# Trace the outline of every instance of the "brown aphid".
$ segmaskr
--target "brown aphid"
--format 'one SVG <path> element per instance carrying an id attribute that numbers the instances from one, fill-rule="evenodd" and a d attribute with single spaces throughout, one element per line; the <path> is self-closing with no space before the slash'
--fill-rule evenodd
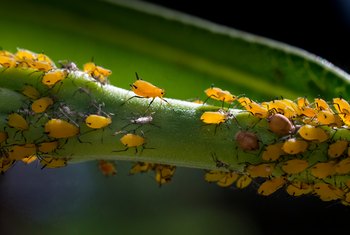
<path id="1" fill-rule="evenodd" d="M 257 136 L 255 133 L 244 131 L 239 131 L 235 136 L 235 140 L 240 148 L 245 151 L 251 151 L 259 149 L 259 141 Z"/>
<path id="2" fill-rule="evenodd" d="M 267 118 L 269 125 L 269 129 L 274 133 L 277 135 L 282 136 L 288 135 L 295 132 L 295 127 L 291 121 L 285 116 L 277 113 L 272 115 Z"/>

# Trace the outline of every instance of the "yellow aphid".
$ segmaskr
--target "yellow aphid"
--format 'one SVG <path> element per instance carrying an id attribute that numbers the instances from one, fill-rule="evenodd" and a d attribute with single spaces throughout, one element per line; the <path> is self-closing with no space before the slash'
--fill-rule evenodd
<path id="1" fill-rule="evenodd" d="M 48 107 L 54 103 L 53 99 L 52 99 L 49 97 L 41 97 L 43 98 L 38 99 L 33 102 L 31 106 L 32 110 L 36 113 L 42 113 L 46 111 Z"/>
<path id="2" fill-rule="evenodd" d="M 277 177 L 270 180 L 268 180 L 261 184 L 259 188 L 258 187 L 258 192 L 259 194 L 264 196 L 268 196 L 275 192 L 282 187 L 283 187 L 286 182 L 286 181 L 285 177 Z"/>
<path id="3" fill-rule="evenodd" d="M 159 185 L 160 186 L 166 183 L 169 183 L 171 180 L 175 172 L 176 168 L 176 166 L 166 165 L 160 164 L 156 164 L 154 168 L 155 174 L 155 179 L 156 181 Z"/>
<path id="4" fill-rule="evenodd" d="M 269 145 L 265 148 L 265 149 L 262 154 L 262 159 L 265 161 L 276 161 L 280 156 L 284 154 L 284 151 L 282 149 L 283 143 L 277 143 Z"/>
<path id="5" fill-rule="evenodd" d="M 338 162 L 335 166 L 335 172 L 338 174 L 346 174 L 350 173 L 350 157 L 348 157 Z"/>
<path id="6" fill-rule="evenodd" d="M 7 171 L 7 170 L 11 168 L 12 165 L 16 162 L 15 160 L 3 157 L 0 157 L 0 174 L 2 174 Z"/>
<path id="7" fill-rule="evenodd" d="M 294 110 L 294 114 L 297 115 L 301 115 L 300 109 L 299 108 L 297 104 L 291 100 L 289 99 L 282 99 L 281 101 L 284 103 L 290 108 Z"/>
<path id="8" fill-rule="evenodd" d="M 153 163 L 139 162 L 137 162 L 137 163 L 133 165 L 133 166 L 129 172 L 129 174 L 134 174 L 147 172 L 153 169 L 154 165 Z"/>
<path id="9" fill-rule="evenodd" d="M 109 117 L 99 116 L 101 115 L 90 114 L 92 115 L 87 116 L 87 118 L 85 120 L 86 125 L 91 128 L 96 129 L 100 129 L 105 127 L 111 124 L 112 123 L 112 119 Z"/>
<path id="10" fill-rule="evenodd" d="M 57 141 L 53 141 L 49 142 L 43 142 L 39 144 L 38 144 L 37 148 L 40 153 L 44 153 L 45 154 L 50 153 L 54 151 L 58 148 L 59 144 L 59 142 Z"/>
<path id="11" fill-rule="evenodd" d="M 18 61 L 35 60 L 37 59 L 37 54 L 31 51 L 24 49 L 18 49 L 15 55 L 15 57 Z"/>
<path id="12" fill-rule="evenodd" d="M 348 147 L 348 141 L 346 140 L 337 140 L 337 141 L 329 145 L 328 150 L 328 156 L 331 158 L 336 158 L 342 155 Z"/>
<path id="13" fill-rule="evenodd" d="M 106 176 L 111 176 L 116 175 L 117 172 L 115 163 L 113 161 L 99 160 L 99 168 L 103 175 Z"/>
<path id="14" fill-rule="evenodd" d="M 319 127 L 317 127 L 310 125 L 306 124 L 308 125 L 303 125 L 299 130 L 298 132 L 301 137 L 306 140 L 311 141 L 323 142 L 329 139 L 329 136 L 326 131 Z"/>
<path id="15" fill-rule="evenodd" d="M 217 125 L 226 122 L 226 121 L 228 117 L 226 113 L 222 111 L 215 111 L 217 112 L 211 111 L 207 111 L 203 113 L 200 118 L 201 121 L 207 124 L 215 124 Z"/>
<path id="16" fill-rule="evenodd" d="M 96 64 L 92 62 L 89 62 L 83 65 L 83 71 L 87 73 L 97 81 L 104 85 L 108 83 L 108 79 L 107 79 L 112 73 L 112 71 L 96 65 Z"/>
<path id="17" fill-rule="evenodd" d="M 301 115 L 303 115 L 310 118 L 314 118 L 317 114 L 317 111 L 314 109 L 310 107 L 301 107 L 300 110 Z"/>
<path id="18" fill-rule="evenodd" d="M 282 148 L 284 152 L 293 155 L 302 153 L 306 151 L 308 147 L 308 143 L 306 141 L 297 139 L 295 138 L 291 138 L 287 140 L 286 140 L 283 145 Z"/>
<path id="19" fill-rule="evenodd" d="M 55 70 L 50 71 L 46 73 L 45 73 L 42 79 L 42 83 L 47 86 L 50 87 L 52 87 L 59 82 L 63 80 L 67 77 L 68 74 L 66 70 L 61 70 L 57 69 Z"/>
<path id="20" fill-rule="evenodd" d="M 270 102 L 264 102 L 263 105 L 268 108 L 269 112 L 282 114 L 288 118 L 291 118 L 297 115 L 297 111 L 293 110 L 295 109 L 285 102 L 281 100 L 274 100 Z"/>
<path id="21" fill-rule="evenodd" d="M 246 97 L 240 97 L 238 100 L 243 107 L 249 112 L 253 114 L 255 116 L 259 118 L 267 118 L 269 115 L 268 109 L 257 103 L 253 101 Z"/>
<path id="22" fill-rule="evenodd" d="M 7 123 L 9 126 L 21 131 L 23 131 L 28 130 L 29 126 L 29 125 L 25 118 L 19 114 L 17 113 L 11 113 L 13 114 L 9 114 L 7 118 Z"/>
<path id="23" fill-rule="evenodd" d="M 350 114 L 350 105 L 345 99 L 341 98 L 335 98 L 334 97 L 333 102 L 334 107 L 339 114 Z"/>
<path id="24" fill-rule="evenodd" d="M 23 94 L 29 98 L 33 100 L 35 100 L 39 98 L 40 97 L 40 93 L 37 89 L 30 85 L 25 85 L 22 90 L 22 94 Z"/>
<path id="25" fill-rule="evenodd" d="M 164 89 L 159 88 L 148 82 L 144 81 L 138 77 L 137 72 L 136 74 L 137 80 L 131 85 L 132 91 L 138 96 L 146 98 L 154 98 L 158 97 L 161 98 L 163 97 L 165 93 Z"/>
<path id="26" fill-rule="evenodd" d="M 247 175 L 243 175 L 239 177 L 236 182 L 236 187 L 242 189 L 247 187 L 251 184 L 252 180 L 253 179 L 249 176 Z"/>
<path id="27" fill-rule="evenodd" d="M 211 171 L 207 171 L 204 177 L 206 179 L 204 180 L 210 183 L 213 182 L 217 182 L 219 181 L 225 177 L 227 172 L 216 170 L 209 170 Z"/>
<path id="28" fill-rule="evenodd" d="M 314 188 L 314 192 L 321 200 L 326 201 L 330 201 L 335 200 L 342 199 L 345 193 L 344 192 L 344 191 L 330 184 L 324 183 L 316 183 L 313 188 Z"/>
<path id="29" fill-rule="evenodd" d="M 79 134 L 79 128 L 76 126 L 66 121 L 59 119 L 51 119 L 45 124 L 44 128 L 45 132 L 49 137 L 56 138 L 67 138 L 75 136 Z"/>
<path id="30" fill-rule="evenodd" d="M 266 164 L 254 165 L 249 165 L 246 170 L 250 177 L 254 178 L 261 177 L 266 178 L 272 175 L 273 169 L 274 171 L 275 164 L 269 163 L 264 163 Z"/>
<path id="31" fill-rule="evenodd" d="M 319 124 L 324 125 L 330 125 L 336 122 L 336 117 L 334 113 L 328 110 L 323 110 L 318 112 L 316 117 L 318 121 Z"/>
<path id="32" fill-rule="evenodd" d="M 30 164 L 35 161 L 37 160 L 37 156 L 35 155 L 31 155 L 33 156 L 26 157 L 20 160 L 22 161 L 22 162 L 26 164 Z"/>
<path id="33" fill-rule="evenodd" d="M 128 148 L 132 147 L 136 147 L 141 146 L 145 144 L 145 139 L 142 137 L 138 135 L 129 133 L 127 134 L 125 134 L 120 140 L 122 144 Z"/>
<path id="34" fill-rule="evenodd" d="M 282 167 L 281 168 L 285 173 L 290 174 L 298 174 L 304 171 L 309 165 L 308 161 L 307 160 L 297 159 L 292 159 L 283 163 Z"/>
<path id="35" fill-rule="evenodd" d="M 67 163 L 68 159 L 66 158 L 48 157 L 42 157 L 40 160 L 40 165 L 41 163 L 42 167 L 41 169 L 46 168 L 58 168 L 67 166 Z"/>
<path id="36" fill-rule="evenodd" d="M 8 153 L 8 158 L 12 160 L 21 160 L 24 158 L 29 157 L 36 154 L 36 148 L 35 144 L 26 144 L 22 145 L 16 145 L 9 148 Z"/>
<path id="37" fill-rule="evenodd" d="M 331 110 L 327 102 L 324 100 L 320 98 L 315 98 L 314 100 L 316 108 L 318 111 L 327 110 Z"/>
<path id="38" fill-rule="evenodd" d="M 14 67 L 18 64 L 17 63 L 15 59 L 16 58 L 14 58 L 10 56 L 0 55 L 0 67 L 2 66 L 7 68 Z"/>
<path id="39" fill-rule="evenodd" d="M 217 185 L 221 187 L 228 187 L 230 186 L 238 179 L 239 175 L 237 173 L 233 172 L 224 172 L 226 173 L 224 177 L 217 181 Z"/>
<path id="40" fill-rule="evenodd" d="M 293 181 L 287 186 L 286 190 L 289 195 L 294 196 L 300 196 L 311 193 L 313 190 L 313 185 L 305 183 L 306 182 L 298 181 Z"/>
<path id="41" fill-rule="evenodd" d="M 329 161 L 331 162 L 323 162 L 315 164 L 311 169 L 311 174 L 317 178 L 322 179 L 324 179 L 335 174 L 335 162 L 333 161 Z"/>
<path id="42" fill-rule="evenodd" d="M 0 144 L 4 142 L 8 139 L 8 133 L 4 131 L 0 131 Z"/>
<path id="43" fill-rule="evenodd" d="M 297 106 L 300 108 L 305 107 L 310 105 L 310 103 L 307 99 L 306 97 L 298 97 L 297 100 Z"/>
<path id="44" fill-rule="evenodd" d="M 220 88 L 212 86 L 204 91 L 208 97 L 209 98 L 210 98 L 221 101 L 228 103 L 231 103 L 236 100 L 236 97 L 229 92 L 230 91 L 220 89 Z"/>

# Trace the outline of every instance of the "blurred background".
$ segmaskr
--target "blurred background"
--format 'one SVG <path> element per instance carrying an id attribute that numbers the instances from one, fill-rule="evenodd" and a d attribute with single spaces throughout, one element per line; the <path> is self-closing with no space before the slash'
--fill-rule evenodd
<path id="1" fill-rule="evenodd" d="M 105 178 L 98 170 L 96 161 L 87 163 L 73 164 L 61 169 L 47 169 L 41 170 L 39 165 L 24 166 L 20 163 L 0 177 L 0 234 L 124 234 L 223 234 L 335 234 L 348 229 L 348 219 L 350 215 L 350 208 L 332 202 L 326 203 L 313 196 L 293 198 L 280 191 L 266 198 L 256 194 L 257 185 L 253 185 L 247 189 L 223 188 L 204 182 L 202 170 L 179 168 L 171 184 L 158 187 L 151 175 L 128 176 L 129 163 L 118 163 L 118 176 Z M 348 57 L 348 44 L 350 37 L 349 0 L 321 1 L 315 3 L 309 2 L 283 1 L 271 3 L 264 1 L 222 1 L 202 2 L 191 7 L 187 1 L 149 1 L 221 24 L 284 42 L 299 47 L 322 57 L 349 72 L 350 64 Z M 28 34 L 28 38 L 35 36 Z M 5 46 L 7 42 L 0 45 Z"/>

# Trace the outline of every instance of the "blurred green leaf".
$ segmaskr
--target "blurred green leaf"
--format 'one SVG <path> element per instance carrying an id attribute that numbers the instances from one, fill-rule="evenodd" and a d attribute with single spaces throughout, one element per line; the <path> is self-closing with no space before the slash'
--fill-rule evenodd
<path id="1" fill-rule="evenodd" d="M 168 97 L 187 99 L 199 97 L 205 99 L 203 90 L 213 84 L 226 89 L 237 95 L 244 94 L 254 99 L 269 99 L 279 96 L 287 97 L 293 99 L 299 96 L 315 97 L 320 96 L 328 99 L 341 95 L 346 98 L 350 88 L 348 75 L 325 60 L 299 49 L 280 43 L 210 23 L 185 15 L 180 14 L 137 1 L 123 1 L 111 0 L 103 2 L 97 1 L 87 3 L 64 1 L 19 1 L 17 5 L 9 2 L 3 4 L 0 19 L 1 34 L 0 45 L 5 49 L 14 51 L 16 47 L 24 48 L 38 52 L 43 51 L 55 60 L 68 59 L 77 62 L 80 66 L 93 58 L 95 62 L 113 70 L 112 84 L 126 89 L 133 80 L 136 71 L 146 80 L 150 81 L 165 89 Z"/>

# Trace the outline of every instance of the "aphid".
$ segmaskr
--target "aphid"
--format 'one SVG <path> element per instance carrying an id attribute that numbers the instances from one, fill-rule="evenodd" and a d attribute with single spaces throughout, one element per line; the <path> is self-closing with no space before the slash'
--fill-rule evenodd
<path id="1" fill-rule="evenodd" d="M 86 116 L 85 122 L 87 126 L 93 129 L 99 129 L 104 128 L 111 124 L 112 123 L 112 119 L 109 117 L 102 116 L 93 114 Z"/>
<path id="2" fill-rule="evenodd" d="M 59 142 L 57 141 L 53 141 L 49 142 L 43 142 L 37 145 L 38 152 L 46 154 L 50 153 L 56 150 L 59 146 Z"/>
<path id="3" fill-rule="evenodd" d="M 236 100 L 236 96 L 232 95 L 229 91 L 225 90 L 223 90 L 217 87 L 211 86 L 211 87 L 207 89 L 204 91 L 206 95 L 210 98 L 220 101 L 226 102 L 227 103 L 231 103 Z M 204 104 L 206 102 L 205 100 Z"/>
<path id="4" fill-rule="evenodd" d="M 21 160 L 24 158 L 32 156 L 36 154 L 36 148 L 35 144 L 26 144 L 22 145 L 16 145 L 9 148 L 8 153 L 8 158 L 12 160 Z"/>
<path id="5" fill-rule="evenodd" d="M 314 188 L 314 192 L 320 199 L 324 201 L 328 201 L 342 199 L 344 195 L 345 194 L 343 190 L 332 185 L 327 183 L 316 183 L 313 188 Z"/>
<path id="6" fill-rule="evenodd" d="M 37 54 L 31 51 L 24 49 L 22 49 L 18 48 L 16 54 L 15 52 L 15 57 L 18 61 L 35 60 L 37 58 Z"/>
<path id="7" fill-rule="evenodd" d="M 22 161 L 22 162 L 26 164 L 30 164 L 35 161 L 37 160 L 37 156 L 35 155 L 31 155 L 33 156 L 26 157 L 20 160 Z"/>
<path id="8" fill-rule="evenodd" d="M 68 160 L 67 158 L 49 157 L 41 157 L 40 160 L 40 164 L 42 165 L 41 169 L 48 168 L 58 168 L 67 166 L 67 162 Z"/>
<path id="9" fill-rule="evenodd" d="M 262 105 L 268 108 L 269 112 L 282 114 L 288 118 L 292 118 L 297 115 L 297 114 L 293 107 L 289 107 L 291 106 L 285 102 L 281 100 L 275 100 L 268 102 L 264 102 Z"/>
<path id="10" fill-rule="evenodd" d="M 217 158 L 216 154 L 214 153 L 210 154 L 212 155 L 212 158 L 215 163 L 216 167 L 218 168 L 222 168 L 229 169 L 230 167 L 230 165 L 224 162 L 223 162 Z"/>
<path id="11" fill-rule="evenodd" d="M 258 193 L 261 195 L 266 196 L 268 196 L 275 192 L 282 187 L 283 187 L 286 182 L 286 181 L 285 177 L 277 177 L 270 180 L 267 180 L 263 183 L 262 183 L 258 189 Z"/>
<path id="12" fill-rule="evenodd" d="M 285 141 L 282 147 L 282 148 L 285 153 L 293 155 L 302 153 L 306 151 L 308 147 L 308 143 L 306 141 L 297 139 L 295 138 L 289 138 L 289 139 Z"/>
<path id="13" fill-rule="evenodd" d="M 265 161 L 276 161 L 280 156 L 284 154 L 284 151 L 282 149 L 283 143 L 277 143 L 269 145 L 265 148 L 265 149 L 262 154 L 262 159 Z"/>
<path id="14" fill-rule="evenodd" d="M 249 176 L 247 175 L 243 175 L 239 177 L 236 182 L 236 187 L 242 189 L 247 187 L 251 184 L 252 180 L 253 179 Z"/>
<path id="15" fill-rule="evenodd" d="M 299 196 L 311 193 L 313 190 L 313 185 L 309 184 L 306 183 L 301 181 L 295 180 L 288 185 L 286 189 L 287 193 L 292 196 Z"/>
<path id="16" fill-rule="evenodd" d="M 104 176 L 111 176 L 116 175 L 117 172 L 115 163 L 113 161 L 99 160 L 98 162 L 100 171 L 101 171 Z"/>
<path id="17" fill-rule="evenodd" d="M 79 69 L 75 63 L 70 61 L 64 60 L 59 61 L 58 62 L 61 66 L 61 68 L 69 71 L 79 71 Z"/>
<path id="18" fill-rule="evenodd" d="M 46 72 L 56 68 L 56 67 L 53 61 L 46 55 L 42 53 L 38 54 L 37 53 L 35 60 L 32 60 L 31 63 L 31 67 L 40 71 L 44 71 Z"/>
<path id="19" fill-rule="evenodd" d="M 5 68 L 15 67 L 17 63 L 13 54 L 9 52 L 4 50 L 0 50 L 0 66 L 7 67 Z"/>
<path id="20" fill-rule="evenodd" d="M 8 126 L 9 126 L 16 129 L 20 131 L 24 131 L 29 129 L 29 125 L 25 118 L 19 114 L 17 113 L 10 113 L 7 118 L 7 122 Z"/>
<path id="21" fill-rule="evenodd" d="M 246 170 L 250 177 L 254 178 L 261 177 L 266 178 L 272 175 L 273 169 L 274 171 L 275 164 L 269 163 L 264 163 L 266 164 L 254 165 L 249 165 Z"/>
<path id="22" fill-rule="evenodd" d="M 0 157 L 0 174 L 2 174 L 12 167 L 15 162 L 16 162 L 15 160 L 3 157 Z"/>
<path id="23" fill-rule="evenodd" d="M 329 139 L 329 136 L 326 131 L 319 127 L 315 127 L 307 124 L 300 127 L 300 128 L 298 132 L 301 137 L 306 140 L 310 141 L 314 141 L 323 142 Z"/>
<path id="24" fill-rule="evenodd" d="M 7 67 L 5 68 L 15 67 L 17 64 L 16 60 L 14 60 L 16 59 L 10 56 L 0 55 L 0 66 Z"/>
<path id="25" fill-rule="evenodd" d="M 336 119 L 334 113 L 328 110 L 322 110 L 318 112 L 316 117 L 319 124 L 324 125 L 330 125 L 335 123 L 336 121 Z"/>
<path id="26" fill-rule="evenodd" d="M 43 97 L 39 99 L 38 99 L 33 102 L 31 106 L 32 110 L 36 113 L 42 113 L 46 111 L 48 107 L 52 105 L 54 102 L 52 98 L 48 97 Z"/>
<path id="27" fill-rule="evenodd" d="M 29 98 L 33 100 L 37 100 L 40 96 L 40 92 L 34 87 L 30 85 L 25 85 L 22 90 L 22 94 L 23 94 Z"/>
<path id="28" fill-rule="evenodd" d="M 59 119 L 50 119 L 45 125 L 44 127 L 45 133 L 46 134 L 50 137 L 55 138 L 67 138 L 75 136 L 79 134 L 79 127 L 76 126 L 66 121 Z"/>
<path id="29" fill-rule="evenodd" d="M 335 163 L 334 161 L 330 161 L 328 162 L 321 162 L 314 165 L 311 169 L 311 174 L 317 178 L 322 179 L 324 179 L 335 174 Z"/>
<path id="30" fill-rule="evenodd" d="M 5 131 L 0 131 L 0 144 L 1 144 L 7 140 L 8 138 L 8 133 Z"/>
<path id="31" fill-rule="evenodd" d="M 306 97 L 298 97 L 297 100 L 297 106 L 300 108 L 305 107 L 310 105 L 310 104 Z"/>
<path id="32" fill-rule="evenodd" d="M 350 114 L 350 105 L 345 99 L 341 98 L 334 98 L 333 101 L 334 107 L 338 113 L 339 114 Z"/>
<path id="33" fill-rule="evenodd" d="M 268 109 L 257 103 L 253 101 L 246 97 L 240 97 L 238 100 L 243 107 L 249 112 L 255 116 L 259 118 L 267 118 L 269 115 Z"/>
<path id="34" fill-rule="evenodd" d="M 217 181 L 217 185 L 221 187 L 229 187 L 231 185 L 238 179 L 239 175 L 237 173 L 233 172 L 225 172 L 225 173 L 224 177 Z"/>
<path id="35" fill-rule="evenodd" d="M 307 160 L 299 159 L 292 159 L 283 163 L 282 167 L 281 168 L 285 173 L 290 174 L 298 174 L 302 172 L 306 169 L 308 168 L 309 164 Z"/>
<path id="36" fill-rule="evenodd" d="M 202 114 L 200 118 L 201 121 L 207 124 L 214 124 L 218 125 L 227 121 L 228 117 L 228 114 L 221 110 L 217 111 L 207 111 Z"/>
<path id="37" fill-rule="evenodd" d="M 314 100 L 316 107 L 316 108 L 318 111 L 327 110 L 331 110 L 327 102 L 324 100 L 320 98 L 315 98 Z"/>
<path id="38" fill-rule="evenodd" d="M 335 172 L 338 174 L 340 174 L 344 175 L 350 173 L 350 158 L 348 157 L 338 162 L 335 166 Z"/>
<path id="39" fill-rule="evenodd" d="M 211 171 L 207 171 L 204 177 L 205 181 L 209 182 L 209 183 L 213 182 L 217 182 L 221 180 L 223 178 L 224 178 L 227 172 L 216 170 L 209 170 Z"/>
<path id="40" fill-rule="evenodd" d="M 152 98 L 151 103 L 150 101 L 149 107 L 153 102 L 156 97 L 157 97 L 168 103 L 163 97 L 165 94 L 165 93 L 164 89 L 159 88 L 148 82 L 144 81 L 140 78 L 139 78 L 137 72 L 136 74 L 137 80 L 131 85 L 132 91 L 137 95 L 130 97 L 127 101 L 133 98 Z"/>
<path id="41" fill-rule="evenodd" d="M 235 137 L 235 141 L 236 141 L 238 146 L 244 151 L 253 151 L 259 149 L 259 141 L 257 135 L 254 133 L 246 131 L 240 131 L 236 133 Z"/>
<path id="42" fill-rule="evenodd" d="M 92 62 L 89 62 L 83 65 L 83 71 L 90 75 L 92 77 L 97 81 L 104 85 L 108 83 L 108 79 L 107 79 L 112 73 L 112 71 L 96 65 L 96 64 Z"/>
<path id="43" fill-rule="evenodd" d="M 161 164 L 156 164 L 154 168 L 155 174 L 155 179 L 156 181 L 159 185 L 160 186 L 166 183 L 169 183 L 171 180 L 175 172 L 176 168 L 176 166 L 167 165 Z"/>
<path id="44" fill-rule="evenodd" d="M 141 162 L 137 162 L 137 163 L 133 165 L 133 166 L 129 172 L 129 174 L 134 175 L 132 174 L 141 173 L 147 172 L 153 169 L 154 168 L 154 164 L 153 163 Z"/>
<path id="45" fill-rule="evenodd" d="M 337 140 L 337 141 L 329 145 L 328 150 L 328 156 L 331 158 L 336 158 L 342 155 L 348 147 L 348 141 L 346 140 Z"/>
<path id="46" fill-rule="evenodd" d="M 146 148 L 144 146 L 146 142 L 145 143 L 145 138 L 144 138 L 141 136 L 135 134 L 129 133 L 127 134 L 125 134 L 121 139 L 120 137 L 120 142 L 126 147 L 124 150 L 114 151 L 112 152 L 116 152 L 127 151 L 129 148 L 134 147 L 135 147 L 135 150 L 137 154 L 137 147 L 142 146 L 142 148 Z"/>
<path id="47" fill-rule="evenodd" d="M 42 83 L 50 88 L 52 87 L 59 82 L 63 80 L 67 77 L 68 74 L 66 70 L 58 69 L 57 69 L 45 73 L 42 79 Z"/>
<path id="48" fill-rule="evenodd" d="M 273 114 L 267 118 L 269 126 L 269 129 L 274 133 L 280 136 L 283 136 L 291 134 L 295 131 L 295 127 L 292 123 L 288 118 L 281 114 Z"/>

